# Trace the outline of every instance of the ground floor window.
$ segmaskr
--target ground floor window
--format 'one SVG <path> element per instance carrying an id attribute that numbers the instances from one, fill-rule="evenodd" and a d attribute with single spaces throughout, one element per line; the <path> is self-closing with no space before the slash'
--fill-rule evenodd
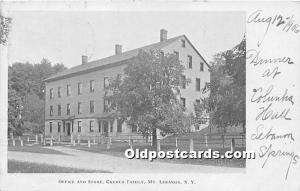
<path id="1" fill-rule="evenodd" d="M 58 127 L 58 133 L 62 132 L 61 131 L 61 122 L 59 122 L 57 123 Z"/>
<path id="2" fill-rule="evenodd" d="M 92 119 L 90 122 L 90 132 L 94 132 L 94 121 Z"/>
<path id="3" fill-rule="evenodd" d="M 79 134 L 81 132 L 81 128 L 82 124 L 81 126 L 81 121 L 78 121 L 78 130 Z"/>
<path id="4" fill-rule="evenodd" d="M 52 132 L 52 122 L 49 122 L 50 130 L 49 128 L 51 134 Z"/>

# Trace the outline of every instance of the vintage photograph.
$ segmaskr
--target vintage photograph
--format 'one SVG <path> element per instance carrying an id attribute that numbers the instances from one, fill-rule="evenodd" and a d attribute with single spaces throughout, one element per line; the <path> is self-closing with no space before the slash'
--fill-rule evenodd
<path id="1" fill-rule="evenodd" d="M 246 35 L 245 12 L 241 11 L 135 11 L 64 11 L 11 11 L 8 17 L 1 16 L 2 30 L 1 42 L 8 50 L 8 136 L 7 173 L 190 173 L 222 173 L 226 172 L 245 173 L 246 157 L 239 155 L 231 157 L 225 153 L 246 153 Z"/>

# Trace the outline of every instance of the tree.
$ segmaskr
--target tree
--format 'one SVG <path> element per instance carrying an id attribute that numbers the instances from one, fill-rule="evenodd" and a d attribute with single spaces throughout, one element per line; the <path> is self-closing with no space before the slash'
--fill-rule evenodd
<path id="1" fill-rule="evenodd" d="M 158 51 L 145 52 L 141 50 L 136 57 L 126 62 L 127 66 L 124 70 L 124 76 L 120 75 L 110 79 L 110 84 L 107 90 L 107 94 L 104 99 L 110 99 L 111 105 L 111 111 L 115 113 L 117 117 L 124 121 L 130 126 L 138 126 L 139 132 L 146 136 L 152 135 L 153 147 L 155 150 L 157 146 L 157 129 L 159 129 L 162 134 L 175 134 L 187 132 L 191 124 L 190 116 L 184 112 L 184 109 L 178 100 L 180 91 L 179 87 L 181 83 L 188 83 L 181 78 L 184 68 L 175 55 L 171 54 L 164 55 Z"/>
<path id="2" fill-rule="evenodd" d="M 219 127 L 223 128 L 223 132 L 226 133 L 226 127 L 231 126 L 242 125 L 245 133 L 245 125 L 246 109 L 245 102 L 246 94 L 245 90 L 246 80 L 246 42 L 245 37 L 239 44 L 232 49 L 226 51 L 215 55 L 214 60 L 211 67 L 211 81 L 209 86 L 210 92 L 210 96 L 207 98 L 202 100 L 202 104 L 195 106 L 195 110 L 196 114 L 200 112 L 200 113 L 205 111 L 210 113 L 210 125 Z"/>
<path id="3" fill-rule="evenodd" d="M 8 68 L 8 106 L 9 104 L 8 113 L 8 132 L 11 133 L 12 132 L 16 134 L 20 135 L 24 132 L 40 133 L 42 131 L 44 124 L 44 95 L 45 85 L 43 82 L 44 79 L 56 73 L 65 69 L 64 65 L 60 64 L 55 64 L 53 67 L 47 59 L 42 59 L 40 63 L 36 64 L 26 63 L 15 63 Z"/>
<path id="4" fill-rule="evenodd" d="M 8 40 L 8 36 L 10 31 L 11 18 L 5 17 L 0 14 L 0 24 L 1 22 L 0 29 L 0 44 L 5 45 L 6 45 Z"/>

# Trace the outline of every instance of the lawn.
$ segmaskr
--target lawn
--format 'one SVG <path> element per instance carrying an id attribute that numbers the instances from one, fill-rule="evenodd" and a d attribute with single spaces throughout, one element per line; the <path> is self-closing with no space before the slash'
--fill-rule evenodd
<path id="1" fill-rule="evenodd" d="M 111 173 L 107 171 L 97 170 L 90 170 L 73 168 L 56 166 L 54 165 L 42 164 L 26 162 L 22 162 L 14 160 L 8 160 L 8 173 Z"/>
<path id="2" fill-rule="evenodd" d="M 246 165 L 246 159 L 156 159 L 155 162 L 160 162 L 177 163 L 184 164 L 205 165 L 220 166 L 244 168 Z M 77 145 L 74 147 L 68 147 L 71 148 L 91 152 L 105 154 L 125 158 L 124 151 L 129 148 L 128 143 L 124 142 L 113 142 L 109 150 L 106 148 L 106 144 L 101 144 L 91 145 L 91 148 L 88 148 L 87 145 Z M 172 151 L 176 150 L 175 144 L 176 143 L 172 142 L 165 141 L 161 143 L 161 151 Z M 178 144 L 178 149 L 181 151 L 189 151 L 189 140 L 181 140 Z M 231 148 L 227 146 L 224 148 L 218 144 L 212 144 L 209 148 L 216 150 L 223 154 Z M 144 150 L 145 149 L 152 150 L 150 144 L 140 143 L 134 143 L 134 149 Z M 205 145 L 200 142 L 194 141 L 194 151 L 204 151 L 208 149 Z M 239 147 L 235 150 L 244 151 L 245 147 Z M 139 160 L 145 160 L 144 158 Z"/>
<path id="3" fill-rule="evenodd" d="M 50 154 L 65 155 L 69 155 L 67 154 L 62 152 L 47 148 L 41 145 L 34 145 L 30 146 L 24 145 L 23 147 L 19 146 L 14 146 L 16 147 L 11 146 L 8 146 L 8 151 L 26 152 L 38 153 L 45 154 Z"/>

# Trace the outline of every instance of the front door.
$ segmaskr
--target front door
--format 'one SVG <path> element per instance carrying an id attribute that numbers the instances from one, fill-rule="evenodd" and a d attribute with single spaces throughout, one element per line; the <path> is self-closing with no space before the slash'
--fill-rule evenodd
<path id="1" fill-rule="evenodd" d="M 66 123 L 67 127 L 67 135 L 70 136 L 71 127 L 70 123 Z"/>

